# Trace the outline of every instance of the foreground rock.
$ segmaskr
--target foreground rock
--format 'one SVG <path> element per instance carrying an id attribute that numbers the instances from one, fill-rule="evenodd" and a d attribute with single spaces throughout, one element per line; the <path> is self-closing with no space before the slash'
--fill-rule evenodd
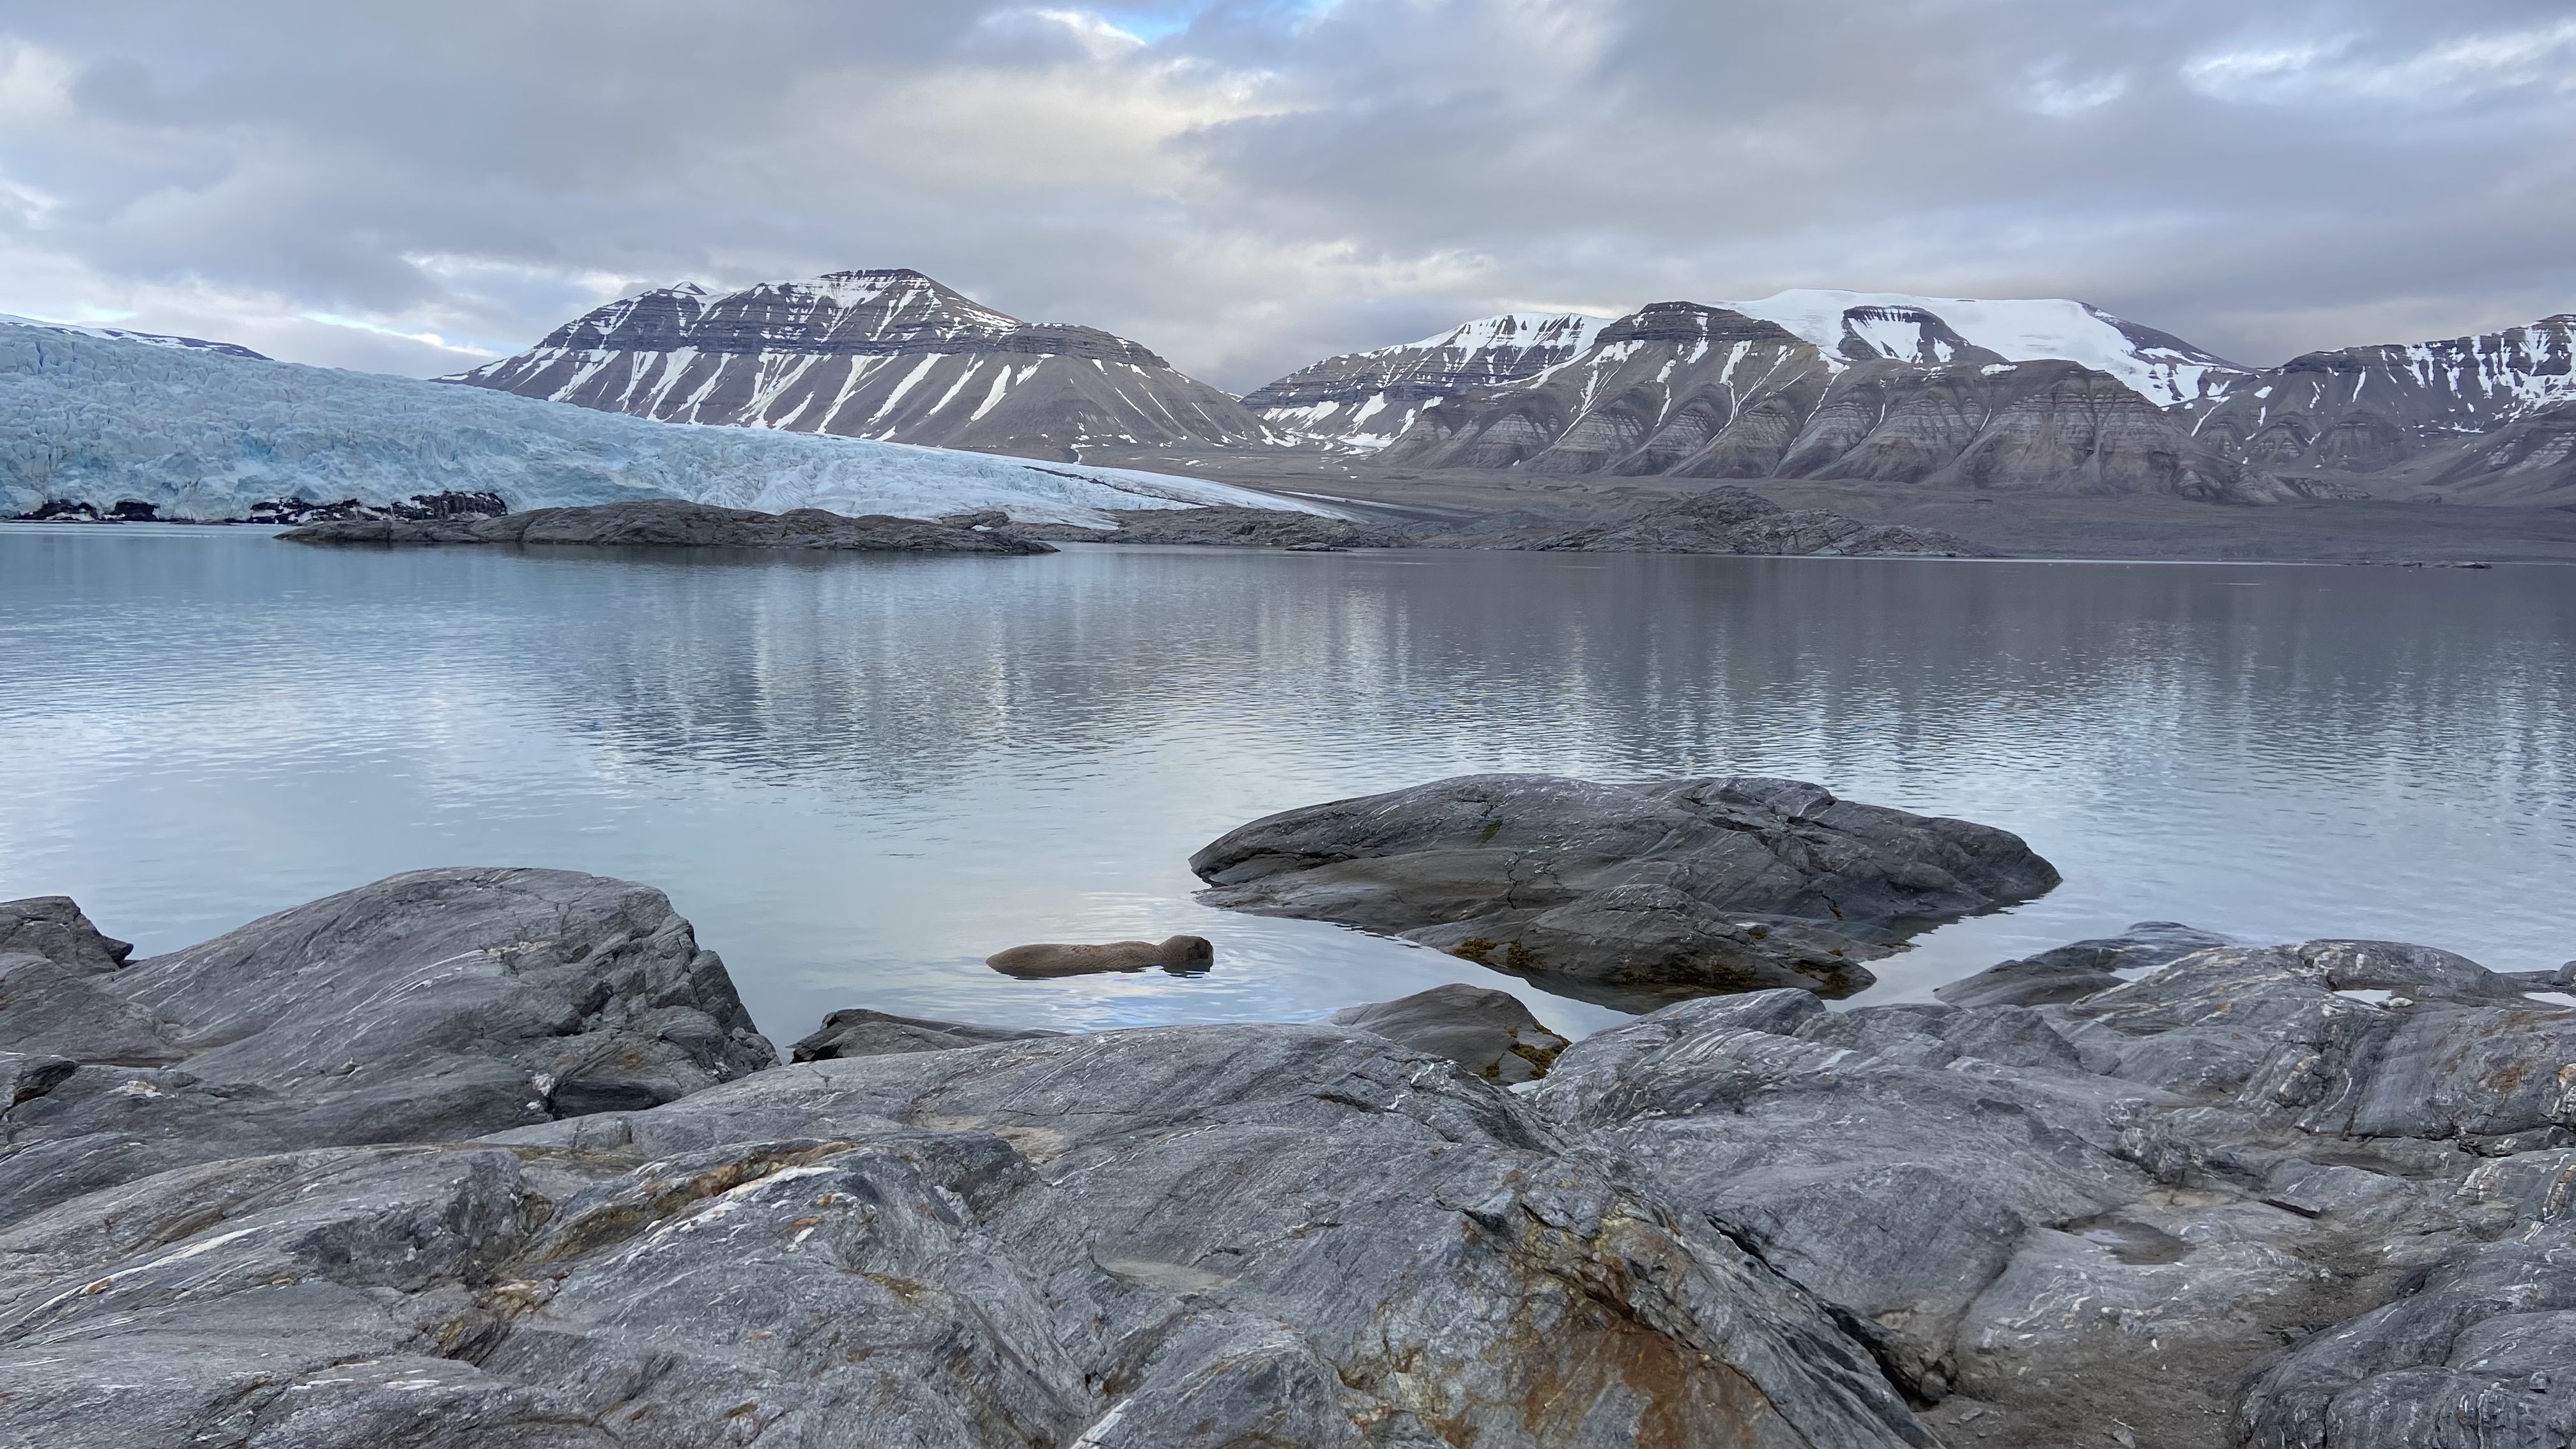
<path id="1" fill-rule="evenodd" d="M 1478 775 L 1284 812 L 1236 829 L 1191 857 L 1209 903 L 1254 913 L 1323 919 L 1400 936 L 1578 994 L 1636 1002 L 1786 986 L 1842 997 L 1875 981 L 1861 962 L 1890 955 L 1908 929 L 2033 898 L 2058 884 L 2058 873 L 2015 836 L 1986 826 L 1842 801 L 1812 783 L 1745 777 L 1607 785 L 1540 775 Z"/>
<path id="2" fill-rule="evenodd" d="M 1567 1046 L 1567 1040 L 1544 1027 L 1521 1001 L 1506 992 L 1451 983 L 1392 1001 L 1342 1009 L 1329 1016 L 1330 1023 L 1366 1030 L 1454 1062 L 1480 1078 L 1509 1085 L 1538 1080 Z"/>
<path id="3" fill-rule="evenodd" d="M 72 1059 L 78 1069 L 8 1111 L 0 1219 L 165 1169 L 223 1158 L 347 1143 L 448 1141 L 564 1115 L 661 1103 L 776 1062 L 775 1050 L 754 1032 L 719 957 L 705 951 L 659 891 L 568 871 L 436 870 L 409 873 L 263 919 L 198 947 L 121 967 L 101 964 L 100 940 L 86 923 L 47 939 L 19 926 L 13 940 L 47 946 L 48 955 L 0 956 L 0 1049 Z M 0 905 L 0 921 L 52 914 L 51 901 Z"/>
<path id="4" fill-rule="evenodd" d="M 1128 941 L 1093 944 L 1039 943 L 1010 948 L 986 958 L 989 968 L 1013 977 L 1040 978 L 1160 969 L 1173 974 L 1204 972 L 1214 965 L 1214 945 L 1201 936 L 1177 935 L 1160 942 Z"/>
<path id="5" fill-rule="evenodd" d="M 193 1120 L 208 1131 L 265 1111 L 276 1148 L 176 1160 L 69 1199 L 42 1186 L 66 1166 L 47 1115 L 103 1069 L 59 1051 L 0 1049 L 0 1440 L 84 1449 L 331 1445 L 336 1449 L 882 1444 L 1113 1449 L 1993 1445 L 2000 1449 L 2563 1449 L 2576 1426 L 2576 1106 L 2576 1011 L 2517 977 L 2426 947 L 2360 940 L 2200 949 L 2078 1000 L 2035 1007 L 1908 1004 L 1830 1012 L 1802 988 L 1682 1002 L 1564 1049 L 1544 1079 L 1512 1090 L 1482 1077 L 1463 1029 L 1513 1016 L 1468 987 L 1353 1010 L 1353 1025 L 1180 1027 L 952 1044 L 997 1030 L 850 1011 L 807 1040 L 851 1048 L 713 1083 L 654 1053 L 707 999 L 705 954 L 645 888 L 552 872 L 426 872 L 283 914 L 192 951 L 118 968 L 115 945 L 60 899 L 0 904 L 0 943 L 146 1015 L 192 1070 L 231 1062 Z M 523 1070 L 544 997 L 602 1000 L 630 1059 L 692 1091 L 650 1106 L 547 1117 L 471 1140 L 390 1141 L 417 1104 L 490 1065 Z M 403 1071 L 375 1140 L 299 1142 L 297 1107 L 334 1132 L 343 1108 L 289 1070 L 357 1043 Z M 67 1022 L 63 996 L 1 993 L 0 1025 L 25 1041 Z M 2064 949 L 2066 957 L 2133 962 L 2181 939 L 2169 924 Z M 117 1093 L 148 1115 L 168 1086 Z M 94 1135 L 102 1161 L 136 1139 Z"/>
<path id="6" fill-rule="evenodd" d="M 717 547 L 1020 555 L 1054 552 L 1049 544 L 1000 532 L 884 515 L 845 516 L 811 508 L 772 514 L 672 500 L 643 500 L 587 507 L 543 508 L 485 518 L 359 519 L 313 523 L 278 535 L 283 540 L 307 543 L 409 543 Z"/>
<path id="7" fill-rule="evenodd" d="M 2576 1011 L 2529 1000 L 2513 982 L 2447 953 L 2389 943 L 2322 941 L 2294 947 L 2209 949 L 2075 1003 L 2035 1008 L 1905 1005 L 1827 1014 L 1806 994 L 1778 992 L 1677 1006 L 1570 1048 L 1532 1100 L 1563 1130 L 1626 1160 L 1678 1211 L 1695 1212 L 1837 1309 L 1914 1398 L 1945 1402 L 1930 1418 L 2001 1444 L 2261 1445 L 2287 1449 L 2377 1449 L 2462 1444 L 2528 1449 L 2565 1443 L 2576 1387 L 2552 1371 L 2576 1349 L 2576 1282 L 2552 1266 L 2571 1250 L 2564 1185 L 2576 1177 L 2568 1098 L 2553 1064 L 2576 1060 Z"/>
<path id="8" fill-rule="evenodd" d="M 1873 1449 L 1930 1442 L 1870 1358 L 1806 1293 L 1632 1189 L 1498 1087 L 1373 1033 L 1325 1027 L 1160 1028 L 776 1066 L 674 1101 L 436 1144 L 307 1146 L 179 1165 L 43 1208 L 30 1188 L 54 1167 L 15 1145 L 0 1166 L 0 1442 L 96 1449 L 221 1444 L 428 1448 L 894 1444 L 986 1449 L 1292 1445 L 1320 1449 L 1604 1449 L 1638 1444 Z M 563 894 L 600 906 L 616 882 L 485 882 L 558 897 L 557 920 L 496 910 L 474 890 L 450 902 L 474 923 L 510 922 L 511 947 L 408 897 L 324 902 L 134 971 L 162 978 L 154 1009 L 174 1013 L 190 993 L 239 992 L 242 1009 L 199 1030 L 285 1092 L 321 1021 L 277 988 L 348 1004 L 432 996 L 475 1016 L 404 1007 L 372 1019 L 371 1051 L 465 1075 L 524 1064 L 511 1024 L 537 1016 L 523 993 L 573 981 L 565 941 L 620 957 L 675 934 L 632 896 L 623 929 L 599 931 Z M 312 970 L 312 948 L 354 931 L 366 948 Z"/>
<path id="9" fill-rule="evenodd" d="M 1866 557 L 1900 556 L 1991 557 L 1991 552 L 1952 534 L 1900 525 L 1871 525 L 1825 510 L 1789 510 L 1741 487 L 1724 486 L 1647 505 L 1617 520 L 1577 526 L 1529 528 L 1476 540 L 1471 546 L 1539 551 L 1567 551 Z"/>

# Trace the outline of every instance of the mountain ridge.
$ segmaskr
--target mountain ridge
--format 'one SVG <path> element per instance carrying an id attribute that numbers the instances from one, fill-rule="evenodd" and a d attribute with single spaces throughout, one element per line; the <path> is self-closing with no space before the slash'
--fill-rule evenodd
<path id="1" fill-rule="evenodd" d="M 1270 430 L 1230 395 L 1185 376 L 1141 344 L 1091 327 L 1026 322 L 979 303 L 913 269 L 881 269 L 759 284 L 722 295 L 688 283 L 614 301 L 561 325 L 529 350 L 439 380 L 670 422 L 727 424 L 1073 460 L 1085 443 L 1244 445 L 1269 442 Z"/>

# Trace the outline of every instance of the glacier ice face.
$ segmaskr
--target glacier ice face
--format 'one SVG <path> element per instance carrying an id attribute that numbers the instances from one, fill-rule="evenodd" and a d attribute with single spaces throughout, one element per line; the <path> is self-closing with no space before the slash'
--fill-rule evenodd
<path id="1" fill-rule="evenodd" d="M 28 512 L 49 499 L 107 508 L 122 500 L 148 501 L 167 519 L 243 519 L 258 500 L 393 502 L 429 492 L 493 492 L 515 509 L 670 497 L 773 512 L 799 507 L 916 517 L 998 508 L 1018 520 L 1108 526 L 1101 510 L 1226 505 L 1326 513 L 1314 505 L 1202 480 L 845 438 L 651 421 L 482 389 L 276 362 L 209 344 L 188 348 L 85 329 L 0 318 L 0 517 Z"/>

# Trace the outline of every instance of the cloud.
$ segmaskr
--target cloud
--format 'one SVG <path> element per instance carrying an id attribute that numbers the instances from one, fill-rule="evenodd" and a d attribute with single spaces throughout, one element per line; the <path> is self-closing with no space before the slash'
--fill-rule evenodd
<path id="1" fill-rule="evenodd" d="M 1318 356 L 1415 337 L 1502 308 L 1758 296 L 1785 285 L 1836 285 L 1957 295 L 2076 295 L 2252 362 L 2414 330 L 2456 333 L 2574 308 L 2576 27 L 2556 0 L 2429 7 L 2398 0 L 2324 0 L 2252 10 L 2217 0 L 1859 0 L 1823 7 L 1713 0 L 1163 0 L 1102 4 L 935 0 L 457 0 L 435 9 L 263 0 L 210 7 L 179 0 L 21 0 L 0 17 L 0 310 L 64 317 L 128 314 L 121 325 L 225 337 L 293 359 L 429 374 L 526 344 L 575 312 L 635 288 L 691 278 L 719 286 L 863 265 L 915 265 L 1017 316 L 1108 326 L 1238 391 Z"/>

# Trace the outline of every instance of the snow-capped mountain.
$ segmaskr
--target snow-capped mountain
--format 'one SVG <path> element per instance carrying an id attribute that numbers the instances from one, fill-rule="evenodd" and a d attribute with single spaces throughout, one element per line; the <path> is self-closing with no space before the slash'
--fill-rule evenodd
<path id="1" fill-rule="evenodd" d="M 1778 324 L 1809 342 L 1832 360 L 1892 360 L 1922 363 L 2065 360 L 2111 376 L 2162 408 L 2188 404 L 2213 395 L 2253 371 L 2157 330 L 2127 321 L 2089 304 L 2065 299 L 1980 300 L 1799 288 L 1756 301 L 1720 301 L 1709 305 Z"/>
<path id="2" fill-rule="evenodd" d="M 441 494 L 492 493 L 513 509 L 669 497 L 771 511 L 812 505 L 844 513 L 932 517 L 967 510 L 1002 509 L 1018 520 L 1106 525 L 1101 509 L 1228 505 L 1323 512 L 1309 505 L 1227 485 L 1149 473 L 1029 463 L 988 454 L 740 428 L 678 426 L 472 388 L 276 362 L 217 345 L 178 347 L 45 324 L 0 322 L 0 517 L 30 513 L 49 502 L 108 511 L 130 499 L 171 518 L 249 519 L 265 501 L 394 503 Z"/>
<path id="3" fill-rule="evenodd" d="M 720 296 L 690 284 L 613 302 L 560 327 L 529 351 L 444 380 L 670 422 L 729 424 L 1071 460 L 1083 444 L 1253 444 L 1269 440 L 1262 422 L 1229 395 L 1185 376 L 1142 345 L 1084 326 L 1029 324 L 980 304 L 914 270 L 843 271 L 810 280 L 767 283 Z"/>
<path id="4" fill-rule="evenodd" d="M 0 313 L 0 325 L 73 336 L 128 342 L 147 346 L 204 352 L 259 361 L 270 360 L 260 353 L 236 344 L 185 337 L 133 332 L 118 329 L 49 322 Z"/>
<path id="5" fill-rule="evenodd" d="M 2263 501 L 2338 490 L 2329 484 L 2285 484 L 2193 442 L 2177 421 L 2117 376 L 2069 359 L 2012 360 L 1989 341 L 2031 350 L 1979 316 L 1968 320 L 1985 341 L 1920 308 L 1867 301 L 1793 316 L 1819 334 L 1830 316 L 1832 348 L 1780 321 L 1688 302 L 1658 303 L 1600 329 L 1586 353 L 1528 380 L 1464 394 L 1429 408 L 1379 456 L 1386 462 L 1425 467 L 1525 468 L 1534 472 L 1877 480 L 1980 489 L 2096 493 L 2157 492 L 2212 499 Z"/>
<path id="6" fill-rule="evenodd" d="M 2447 340 L 2305 353 L 2282 366 L 2240 379 L 2216 403 L 2195 412 L 2195 435 L 2246 461 L 2267 467 L 2368 473 L 2384 470 L 2472 435 L 2493 431 L 2576 399 L 2576 371 L 2571 371 L 2571 351 L 2576 351 L 2576 314 L 2561 314 L 2528 325 Z"/>
<path id="7" fill-rule="evenodd" d="M 1247 394 L 1241 401 L 1272 426 L 1295 437 L 1360 450 L 1382 448 L 1409 427 L 1425 407 L 1472 389 L 1525 380 L 1582 354 L 1606 319 L 1575 313 L 1513 313 L 1478 319 L 1420 341 L 1323 359 Z"/>

